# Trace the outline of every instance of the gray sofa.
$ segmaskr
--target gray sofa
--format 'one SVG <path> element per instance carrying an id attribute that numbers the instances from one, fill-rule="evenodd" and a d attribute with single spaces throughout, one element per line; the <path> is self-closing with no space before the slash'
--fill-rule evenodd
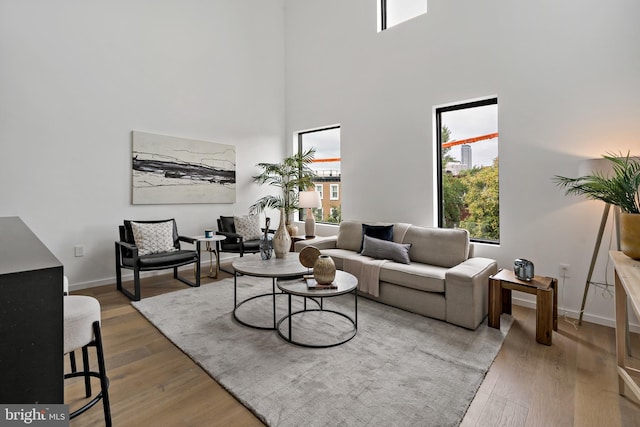
<path id="1" fill-rule="evenodd" d="M 338 269 L 344 270 L 345 265 L 353 271 L 353 263 L 379 262 L 379 269 L 374 277 L 379 277 L 376 295 L 360 292 L 365 297 L 412 312 L 441 320 L 470 329 L 476 329 L 488 314 L 488 277 L 498 272 L 496 260 L 473 256 L 473 247 L 470 243 L 468 232 L 462 229 L 447 229 L 423 227 L 400 223 L 393 224 L 394 233 L 392 241 L 398 244 L 412 244 L 408 251 L 409 264 L 391 261 L 381 262 L 360 254 L 363 241 L 363 222 L 353 221 L 342 221 L 337 236 L 323 237 L 296 242 L 294 247 L 297 252 L 310 245 L 318 248 L 323 253 L 332 257 Z"/>

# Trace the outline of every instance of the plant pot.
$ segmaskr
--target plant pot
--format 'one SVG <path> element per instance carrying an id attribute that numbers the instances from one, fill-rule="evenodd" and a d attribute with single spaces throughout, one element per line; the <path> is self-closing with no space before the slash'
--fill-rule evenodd
<path id="1" fill-rule="evenodd" d="M 622 252 L 629 257 L 635 259 L 640 260 L 640 214 L 626 213 L 620 213 L 620 247 Z"/>

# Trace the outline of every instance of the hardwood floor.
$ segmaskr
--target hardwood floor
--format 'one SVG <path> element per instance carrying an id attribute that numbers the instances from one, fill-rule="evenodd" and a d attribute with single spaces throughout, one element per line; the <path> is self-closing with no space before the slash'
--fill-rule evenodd
<path id="1" fill-rule="evenodd" d="M 462 422 L 463 426 L 640 426 L 640 405 L 618 395 L 617 388 L 614 329 L 585 322 L 578 330 L 568 321 L 559 319 L 559 332 L 553 334 L 553 345 L 549 347 L 535 343 L 535 312 L 528 308 L 513 306 L 515 321 L 499 353 Z M 100 301 L 102 309 L 102 327 L 107 369 L 111 384 L 109 388 L 113 426 L 262 426 L 261 422 L 159 332 L 131 306 L 127 298 L 110 285 L 73 292 L 77 294 L 92 295 Z M 143 297 L 185 289 L 184 285 L 167 275 L 143 279 Z M 102 406 L 98 405 L 71 422 L 72 427 L 103 425 Z M 77 380 L 66 380 L 65 396 L 72 410 L 78 406 L 83 394 L 82 384 Z M 640 354 L 640 338 L 632 334 L 633 354 Z M 203 286 L 215 286 L 215 280 L 202 278 Z M 232 276 L 221 271 L 220 279 Z"/>

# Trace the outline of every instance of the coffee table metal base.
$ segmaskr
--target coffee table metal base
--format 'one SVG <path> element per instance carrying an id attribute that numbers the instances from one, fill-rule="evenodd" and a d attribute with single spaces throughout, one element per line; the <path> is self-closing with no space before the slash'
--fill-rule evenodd
<path id="1" fill-rule="evenodd" d="M 257 329 L 266 330 L 273 330 L 277 328 L 276 297 L 280 295 L 285 295 L 284 293 L 276 292 L 276 280 L 284 278 L 292 279 L 300 277 L 304 274 L 307 274 L 309 270 L 300 263 L 297 257 L 291 257 L 278 259 L 262 260 L 260 255 L 248 255 L 235 260 L 232 264 L 234 271 L 234 301 L 233 318 L 239 323 L 245 326 Z M 240 319 L 237 313 L 238 308 L 250 301 L 271 296 L 272 300 L 272 312 L 273 321 L 272 326 L 265 326 L 252 324 Z M 272 290 L 263 294 L 255 295 L 238 302 L 237 284 L 238 276 L 245 275 L 261 278 L 272 278 Z"/>
<path id="2" fill-rule="evenodd" d="M 237 281 L 238 273 L 234 273 L 234 301 L 233 318 L 239 323 L 244 326 L 264 330 L 277 330 L 278 326 L 276 310 L 276 296 L 286 296 L 287 294 L 283 292 L 276 292 L 276 278 L 272 278 L 272 292 L 269 292 L 252 296 L 237 303 Z M 266 297 L 272 297 L 273 321 L 273 326 L 269 326 L 255 325 L 244 321 L 238 316 L 236 311 L 244 304 L 250 301 L 261 298 L 265 298 Z M 305 302 L 305 309 L 306 307 L 306 300 Z"/>
<path id="3" fill-rule="evenodd" d="M 276 325 L 276 329 L 281 338 L 292 344 L 304 347 L 313 348 L 328 348 L 337 346 L 346 343 L 355 337 L 357 333 L 357 292 L 354 290 L 354 318 L 344 313 L 329 309 L 323 309 L 322 297 L 309 298 L 319 305 L 320 308 L 307 308 L 307 297 L 305 297 L 304 305 L 304 309 L 292 312 L 292 294 L 288 294 L 288 314 L 279 320 Z M 341 316 L 349 321 L 353 326 L 353 330 L 345 339 L 329 344 L 314 344 L 304 343 L 293 339 L 292 330 L 292 320 L 294 316 L 310 312 L 315 312 L 330 313 Z M 288 336 L 282 332 L 281 328 L 282 322 L 287 322 L 288 330 Z M 319 303 L 316 298 L 320 299 Z"/>
<path id="4" fill-rule="evenodd" d="M 276 294 L 275 288 L 276 279 L 272 278 L 272 292 L 256 295 L 241 301 L 237 303 L 237 279 L 238 275 L 237 271 L 234 275 L 234 303 L 233 316 L 236 321 L 245 326 L 257 329 L 266 330 L 273 330 L 277 328 L 276 321 L 276 296 L 281 295 L 287 295 L 280 292 Z M 264 326 L 251 324 L 246 322 L 239 318 L 236 312 L 242 305 L 250 301 L 260 298 L 264 298 L 265 297 L 272 297 L 273 317 L 273 326 Z"/>

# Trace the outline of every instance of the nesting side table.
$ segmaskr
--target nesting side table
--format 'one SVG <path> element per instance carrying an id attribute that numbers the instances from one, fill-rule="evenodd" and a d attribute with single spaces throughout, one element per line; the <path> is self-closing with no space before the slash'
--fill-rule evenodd
<path id="1" fill-rule="evenodd" d="M 488 326 L 500 329 L 500 315 L 504 313 L 511 314 L 512 304 L 511 291 L 514 290 L 536 295 L 536 341 L 541 344 L 552 345 L 552 330 L 558 331 L 557 320 L 557 279 L 549 277 L 536 276 L 529 282 L 518 279 L 513 271 L 504 269 L 489 278 L 489 305 Z"/>

